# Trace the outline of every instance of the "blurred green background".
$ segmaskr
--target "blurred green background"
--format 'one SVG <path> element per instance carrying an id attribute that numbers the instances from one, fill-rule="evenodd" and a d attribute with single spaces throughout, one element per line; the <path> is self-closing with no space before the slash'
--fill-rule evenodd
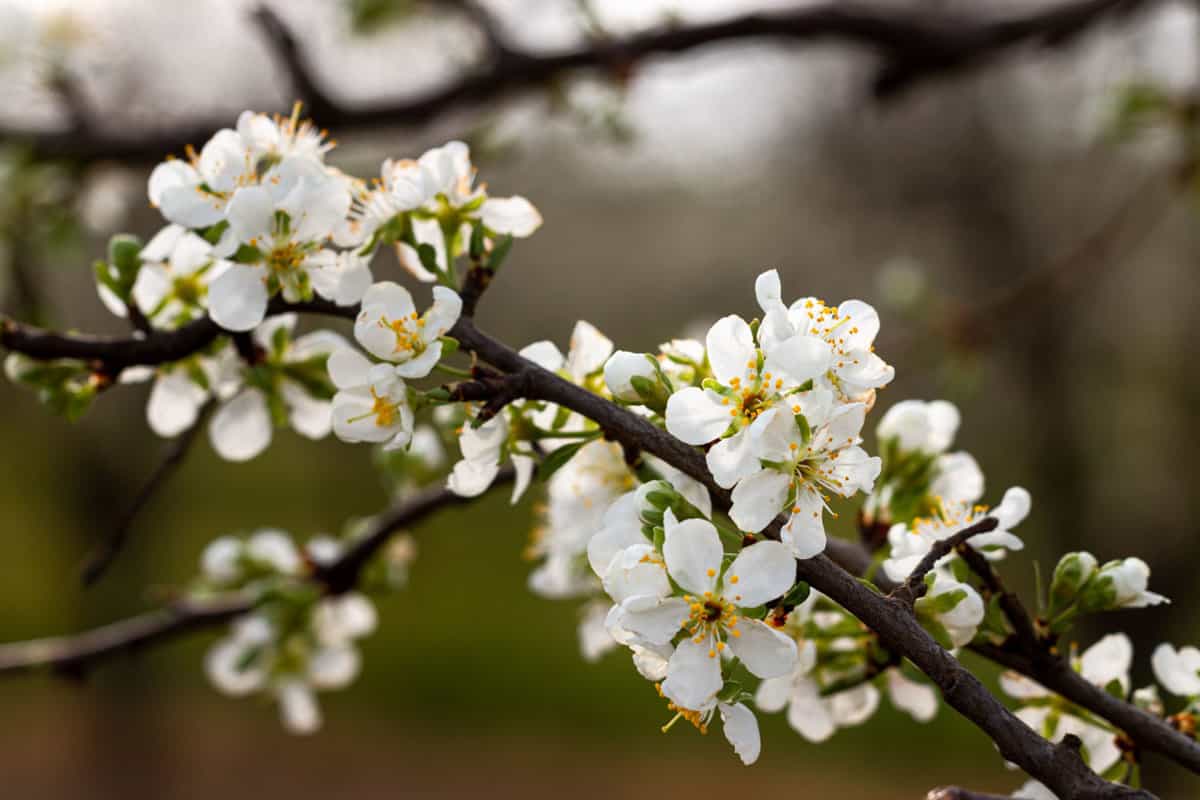
<path id="1" fill-rule="evenodd" d="M 981 461 L 993 504 L 1009 484 L 1029 487 L 1036 507 L 1021 531 L 1029 549 L 1004 565 L 1005 580 L 1026 591 L 1063 551 L 1085 547 L 1103 559 L 1138 554 L 1153 567 L 1152 587 L 1174 599 L 1167 611 L 1118 613 L 1076 633 L 1082 645 L 1119 626 L 1136 640 L 1135 686 L 1149 679 L 1148 654 L 1157 641 L 1195 642 L 1197 529 L 1200 372 L 1193 359 L 1197 208 L 1172 182 L 1178 154 L 1167 136 L 1117 146 L 1104 139 L 1105 121 L 1121 86 L 1138 78 L 1195 91 L 1196 13 L 1170 3 L 1051 55 L 1021 52 L 1001 63 L 879 106 L 864 90 L 870 62 L 838 46 L 795 48 L 757 42 L 724 45 L 645 64 L 623 95 L 593 80 L 440 119 L 419 132 L 340 132 L 332 163 L 371 176 L 384 155 L 411 157 L 449 137 L 472 136 L 483 178 L 497 194 L 525 194 L 543 211 L 545 228 L 517 247 L 480 310 L 480 325 L 515 345 L 547 337 L 564 347 L 574 320 L 586 317 L 625 349 L 640 350 L 727 313 L 754 314 L 753 277 L 778 267 L 788 296 L 859 297 L 878 306 L 885 322 L 877 349 L 898 370 L 879 407 L 910 397 L 953 399 L 965 413 L 957 443 Z M 669 713 L 621 653 L 589 666 L 577 654 L 575 603 L 543 601 L 525 590 L 532 499 L 512 510 L 498 494 L 467 509 L 446 510 L 414 531 L 421 547 L 408 589 L 381 601 L 381 629 L 364 643 L 364 674 L 348 691 L 322 695 L 326 728 L 310 740 L 287 736 L 270 705 L 224 698 L 205 686 L 200 659 L 213 634 L 201 634 L 100 668 L 81 684 L 36 677 L 0 682 L 0 783 L 9 797 L 77 798 L 415 796 L 673 796 L 695 791 L 790 792 L 806 797 L 917 798 L 939 783 L 1005 792 L 1020 784 L 981 734 L 945 708 L 931 725 L 916 725 L 884 704 L 874 721 L 814 747 L 775 717 L 763 717 L 764 757 L 753 769 L 741 767 L 718 732 L 702 738 L 685 726 L 658 733 Z M 77 567 L 122 514 L 166 447 L 144 425 L 145 386 L 109 391 L 73 426 L 41 410 L 33 397 L 4 382 L 0 387 L 0 641 L 82 630 L 153 606 L 194 575 L 202 545 L 218 534 L 278 525 L 304 538 L 385 506 L 388 497 L 366 449 L 279 432 L 270 451 L 246 466 L 220 463 L 204 438 L 135 524 L 129 546 L 98 587 L 81 588 Z M 246 3 L 214 0 L 168 11 L 157 3 L 59 1 L 94 32 L 81 70 L 94 103 L 127 111 L 135 124 L 167 124 L 194 111 L 287 108 L 291 98 L 245 20 Z M 96 299 L 88 267 L 113 229 L 151 235 L 159 223 L 143 201 L 144 170 L 95 163 L 22 221 L 4 226 L 5 254 L 34 277 L 32 288 L 9 282 L 5 308 L 19 312 L 33 296 L 57 326 L 121 333 Z M 473 41 L 453 20 L 419 17 L 363 33 L 350 29 L 342 4 L 312 1 L 276 5 L 311 49 L 323 76 L 349 99 L 435 81 L 464 61 Z M 493 3 L 522 45 L 555 47 L 580 30 L 572 2 Z M 19 64 L 0 90 L 5 124 L 55 126 L 64 112 Z M 602 21 L 619 34 L 687 4 L 596 3 Z M 1144 775 L 1162 797 L 1194 797 L 1197 784 L 1150 758 Z M 63 208 L 80 208 L 87 225 L 77 237 L 43 236 L 32 224 Z M 751 5 L 701 3 L 682 16 L 735 12 Z M 376 263 L 376 278 L 400 275 L 388 253 Z M 130 36 L 148 45 L 136 54 L 120 44 Z M 1019 285 L 1019 301 L 993 306 Z"/>

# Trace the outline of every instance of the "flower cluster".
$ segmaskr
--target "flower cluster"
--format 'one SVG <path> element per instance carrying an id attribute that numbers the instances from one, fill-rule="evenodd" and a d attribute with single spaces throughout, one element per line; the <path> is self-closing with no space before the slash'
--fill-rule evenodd
<path id="1" fill-rule="evenodd" d="M 763 681 L 756 692 L 755 705 L 768 713 L 786 710 L 788 724 L 807 740 L 816 743 L 825 741 L 839 729 L 866 723 L 879 707 L 882 687 L 896 708 L 903 710 L 919 722 L 927 722 L 935 716 L 938 706 L 937 693 L 932 687 L 911 678 L 880 649 L 873 634 L 860 623 L 815 590 L 787 616 L 781 630 L 796 640 L 799 654 L 794 671 L 787 675 Z"/>
<path id="2" fill-rule="evenodd" d="M 312 733 L 322 724 L 315 691 L 345 688 L 358 676 L 362 661 L 354 641 L 373 632 L 377 623 L 374 605 L 362 594 L 355 592 L 323 597 L 301 579 L 313 564 L 329 563 L 339 555 L 341 543 L 325 536 L 312 540 L 302 553 L 284 531 L 263 529 L 244 540 L 226 536 L 213 541 L 202 555 L 201 593 L 215 589 L 252 591 L 264 598 L 253 611 L 233 622 L 229 634 L 210 648 L 205 663 L 207 674 L 216 688 L 229 695 L 267 694 L 277 701 L 285 728 L 294 733 Z"/>
<path id="3" fill-rule="evenodd" d="M 882 465 L 861 448 L 860 432 L 877 390 L 890 382 L 894 371 L 872 351 L 880 320 L 872 307 L 859 301 L 848 301 L 834 308 L 815 298 L 802 298 L 785 307 L 776 271 L 760 274 L 755 289 L 764 317 L 755 327 L 735 314 L 721 319 L 708 330 L 704 346 L 713 377 L 670 394 L 665 411 L 666 428 L 685 443 L 708 446 L 707 463 L 718 485 L 733 489 L 732 520 L 745 531 L 760 532 L 784 509 L 790 512 L 781 537 L 798 558 L 809 558 L 825 550 L 824 516 L 831 494 L 847 498 L 871 490 Z"/>

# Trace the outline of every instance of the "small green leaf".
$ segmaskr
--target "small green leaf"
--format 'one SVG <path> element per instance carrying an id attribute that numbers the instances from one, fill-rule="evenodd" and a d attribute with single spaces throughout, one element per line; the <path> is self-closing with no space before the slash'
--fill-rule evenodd
<path id="1" fill-rule="evenodd" d="M 569 461 L 588 442 L 582 441 L 569 444 L 554 450 L 545 457 L 538 468 L 537 476 L 540 481 L 546 481 Z"/>
<path id="2" fill-rule="evenodd" d="M 488 267 L 493 273 L 497 272 L 510 253 L 513 242 L 513 237 L 509 233 L 495 242 L 490 256 L 488 262 Z"/>

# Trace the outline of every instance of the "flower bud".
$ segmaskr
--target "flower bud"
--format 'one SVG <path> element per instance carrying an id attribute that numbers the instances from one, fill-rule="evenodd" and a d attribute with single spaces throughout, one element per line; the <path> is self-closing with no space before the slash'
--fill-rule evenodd
<path id="1" fill-rule="evenodd" d="M 1098 563 L 1094 556 L 1086 552 L 1073 552 L 1062 556 L 1055 569 L 1050 590 L 1050 615 L 1053 616 L 1070 606 L 1075 600 L 1078 593 L 1097 571 Z"/>
<path id="2" fill-rule="evenodd" d="M 1082 611 L 1100 611 L 1121 608 L 1137 608 L 1168 602 L 1167 598 L 1147 590 L 1150 571 L 1148 565 L 1139 558 L 1127 558 L 1106 563 L 1080 593 L 1079 605 Z"/>
<path id="3" fill-rule="evenodd" d="M 604 367 L 604 377 L 609 390 L 617 400 L 628 403 L 642 404 L 655 410 L 662 411 L 670 394 L 669 388 L 665 386 L 654 357 L 648 354 L 618 351 L 609 358 Z"/>

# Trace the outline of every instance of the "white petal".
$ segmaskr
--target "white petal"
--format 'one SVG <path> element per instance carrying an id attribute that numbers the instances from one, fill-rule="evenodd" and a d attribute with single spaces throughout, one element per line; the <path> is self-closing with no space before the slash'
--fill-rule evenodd
<path id="1" fill-rule="evenodd" d="M 757 607 L 782 596 L 792 588 L 796 578 L 796 563 L 789 547 L 781 542 L 763 541 L 744 548 L 730 565 L 724 580 L 726 598 L 732 596 L 737 605 L 744 608 Z"/>
<path id="2" fill-rule="evenodd" d="M 256 243 L 272 234 L 275 220 L 275 205 L 269 192 L 261 186 L 246 186 L 236 190 L 229 202 L 226 213 L 231 229 L 238 240 L 244 243 Z"/>
<path id="3" fill-rule="evenodd" d="M 361 658 L 357 650 L 352 647 L 326 647 L 316 651 L 309 660 L 308 669 L 308 678 L 314 687 L 322 689 L 339 689 L 348 686 L 359 674 L 361 667 Z"/>
<path id="4" fill-rule="evenodd" d="M 757 444 L 752 434 L 753 427 L 744 429 L 727 438 L 720 440 L 707 451 L 706 463 L 717 484 L 724 488 L 731 488 L 739 481 L 748 477 L 761 469 Z"/>
<path id="5" fill-rule="evenodd" d="M 626 629 L 649 642 L 658 645 L 667 645 L 689 617 L 689 604 L 682 598 L 670 597 L 658 600 L 653 606 L 638 610 L 626 610 L 621 616 L 621 623 Z"/>
<path id="6" fill-rule="evenodd" d="M 720 661 L 716 656 L 713 643 L 710 638 L 697 642 L 689 638 L 679 644 L 669 661 L 667 675 L 661 686 L 663 695 L 680 707 L 691 710 L 703 710 L 710 706 L 713 698 L 723 685 Z"/>
<path id="7" fill-rule="evenodd" d="M 997 519 L 1001 529 L 1010 529 L 1024 520 L 1028 515 L 1031 508 L 1031 494 L 1022 487 L 1013 487 L 1007 490 L 1000 504 L 989 514 Z"/>
<path id="8" fill-rule="evenodd" d="M 263 322 L 269 298 L 263 269 L 242 265 L 235 265 L 215 279 L 210 287 L 208 300 L 210 316 L 219 325 L 227 330 L 242 332 L 251 330 Z"/>
<path id="9" fill-rule="evenodd" d="M 823 525 L 824 506 L 820 497 L 814 490 L 806 488 L 798 493 L 792 515 L 781 531 L 781 540 L 790 547 L 794 556 L 801 559 L 811 558 L 824 551 L 827 539 Z"/>
<path id="10" fill-rule="evenodd" d="M 1129 637 L 1122 633 L 1108 634 L 1083 652 L 1081 658 L 1080 673 L 1086 680 L 1100 687 L 1104 687 L 1113 680 L 1118 681 L 1127 693 L 1129 686 L 1129 674 L 1133 657 L 1133 646 Z"/>
<path id="11" fill-rule="evenodd" d="M 887 681 L 889 696 L 893 705 L 909 714 L 918 722 L 929 722 L 936 714 L 939 703 L 937 691 L 925 684 L 910 680 L 897 669 L 887 670 Z"/>
<path id="12" fill-rule="evenodd" d="M 797 335 L 774 344 L 766 352 L 764 371 L 774 374 L 782 373 L 798 384 L 823 375 L 829 368 L 832 358 L 832 350 L 824 340 L 811 336 Z"/>
<path id="13" fill-rule="evenodd" d="M 210 439 L 215 450 L 224 459 L 237 462 L 246 461 L 255 457 L 269 445 L 272 437 L 272 424 L 265 398 L 259 390 L 247 389 L 220 407 L 214 416 L 209 428 Z"/>
<path id="14" fill-rule="evenodd" d="M 940 455 L 936 463 L 937 474 L 930 486 L 930 494 L 942 498 L 945 502 L 955 503 L 959 502 L 973 504 L 982 497 L 984 490 L 984 476 L 976 460 L 967 452 L 956 452 Z"/>
<path id="15" fill-rule="evenodd" d="M 743 617 L 739 621 L 736 629 L 741 635 L 728 640 L 735 655 L 740 658 L 750 672 L 760 678 L 773 678 L 792 674 L 796 666 L 798 653 L 795 640 L 760 621 Z"/>
<path id="16" fill-rule="evenodd" d="M 281 388 L 281 393 L 288 407 L 291 427 L 300 434 L 310 439 L 318 440 L 328 435 L 332 429 L 332 407 L 330 402 L 313 397 L 306 389 L 290 381 L 283 381 Z"/>
<path id="17" fill-rule="evenodd" d="M 572 331 L 566 365 L 567 372 L 578 382 L 587 376 L 601 369 L 613 351 L 613 342 L 588 322 L 580 320 Z"/>
<path id="18" fill-rule="evenodd" d="M 760 684 L 755 695 L 755 705 L 764 712 L 775 713 L 785 708 L 791 696 L 793 688 L 793 679 L 791 675 L 763 680 Z"/>
<path id="19" fill-rule="evenodd" d="M 721 566 L 723 550 L 716 528 L 709 521 L 698 519 L 689 519 L 668 530 L 663 548 L 663 555 L 669 575 L 685 590 L 700 596 L 714 589 Z"/>
<path id="20" fill-rule="evenodd" d="M 522 357 L 533 362 L 544 369 L 555 372 L 562 368 L 565 363 L 565 358 L 556 345 L 549 341 L 544 340 L 532 343 L 521 349 L 519 353 Z"/>
<path id="21" fill-rule="evenodd" d="M 792 728 L 810 742 L 818 743 L 828 740 L 836 731 L 836 725 L 829 710 L 829 706 L 821 696 L 815 682 L 806 679 L 797 683 L 789 705 L 787 719 Z"/>
<path id="22" fill-rule="evenodd" d="M 321 726 L 321 715 L 313 691 L 300 680 L 289 680 L 279 685 L 276 690 L 283 724 L 288 731 L 294 734 L 309 734 L 315 732 Z"/>
<path id="23" fill-rule="evenodd" d="M 728 407 L 722 404 L 722 397 L 717 393 L 697 387 L 689 387 L 670 395 L 666 409 L 666 427 L 671 434 L 685 443 L 693 445 L 707 444 L 722 435 L 729 426 L 731 420 Z"/>
<path id="24" fill-rule="evenodd" d="M 735 705 L 720 703 L 717 707 L 722 718 L 724 734 L 744 764 L 748 766 L 756 762 L 761 752 L 761 739 L 757 721 L 753 713 L 742 702 Z"/>
<path id="25" fill-rule="evenodd" d="M 531 484 L 535 465 L 534 458 L 525 455 L 515 454 L 510 457 L 515 471 L 514 485 L 510 501 L 513 504 L 517 503 Z"/>
<path id="26" fill-rule="evenodd" d="M 175 437 L 195 424 L 201 406 L 207 398 L 208 393 L 191 379 L 185 370 L 177 369 L 159 376 L 153 385 L 147 405 L 147 420 L 152 430 L 157 434 L 164 437 Z"/>
<path id="27" fill-rule="evenodd" d="M 535 207 L 526 198 L 519 196 L 515 196 L 508 198 L 488 198 L 480 209 L 480 219 L 486 227 L 499 234 L 510 234 L 518 238 L 528 237 L 538 229 L 542 223 L 542 218 Z"/>
<path id="28" fill-rule="evenodd" d="M 762 273 L 756 278 L 755 285 L 756 300 L 764 314 L 776 309 L 782 305 L 782 291 L 780 278 L 777 270 L 772 269 Z"/>
<path id="29" fill-rule="evenodd" d="M 346 348 L 332 353 L 327 362 L 327 370 L 334 385 L 340 389 L 367 386 L 372 363 L 358 351 L 350 348 Z"/>
<path id="30" fill-rule="evenodd" d="M 461 297 L 455 291 L 443 286 L 435 286 L 432 291 L 434 299 L 432 305 L 425 318 L 425 326 L 422 330 L 422 335 L 428 342 L 445 334 L 457 321 L 461 313 L 462 305 Z"/>
<path id="31" fill-rule="evenodd" d="M 718 320 L 709 330 L 706 337 L 706 348 L 714 376 L 722 385 L 730 385 L 732 378 L 738 378 L 746 382 L 748 373 L 754 368 L 757 362 L 757 352 L 749 325 L 741 318 L 735 315 L 731 315 Z"/>
<path id="32" fill-rule="evenodd" d="M 773 469 L 764 469 L 739 481 L 732 493 L 732 506 L 730 510 L 730 517 L 741 530 L 756 533 L 764 529 L 783 509 L 791 484 L 790 476 Z"/>

